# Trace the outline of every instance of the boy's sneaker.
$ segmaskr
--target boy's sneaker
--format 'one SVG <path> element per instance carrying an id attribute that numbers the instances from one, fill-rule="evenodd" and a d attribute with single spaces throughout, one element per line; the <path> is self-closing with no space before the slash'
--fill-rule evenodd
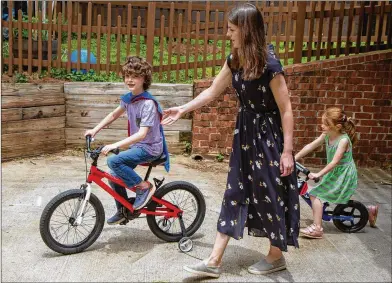
<path id="1" fill-rule="evenodd" d="M 116 214 L 107 220 L 107 224 L 112 225 L 118 224 L 122 223 L 126 219 L 124 215 L 120 209 Z"/>
<path id="2" fill-rule="evenodd" d="M 156 189 L 155 188 L 152 184 L 148 182 L 149 183 L 149 187 L 145 189 L 138 188 L 136 191 L 136 197 L 135 201 L 133 205 L 134 209 L 137 210 L 143 208 L 148 202 L 151 198 L 155 192 Z"/>

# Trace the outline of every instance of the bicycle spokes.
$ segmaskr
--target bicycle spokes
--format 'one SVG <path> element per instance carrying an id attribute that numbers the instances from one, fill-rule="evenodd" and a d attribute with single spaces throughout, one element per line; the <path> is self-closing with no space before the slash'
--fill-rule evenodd
<path id="1" fill-rule="evenodd" d="M 194 195 L 189 192 L 185 190 L 176 190 L 170 192 L 165 195 L 162 199 L 167 201 L 176 206 L 183 211 L 182 218 L 185 227 L 192 225 L 196 218 L 198 209 L 198 205 Z M 157 216 L 156 221 L 160 229 L 164 232 L 172 234 L 179 234 L 182 232 L 180 223 L 178 218 L 171 218 L 167 219 L 163 216 Z"/>
<path id="2" fill-rule="evenodd" d="M 342 221 L 343 223 L 346 222 L 346 221 L 351 223 L 351 225 L 355 225 L 356 224 L 360 221 L 361 217 L 361 214 L 359 210 L 354 207 L 346 207 L 342 212 L 340 216 L 335 216 L 334 219 L 338 219 Z"/>
<path id="3" fill-rule="evenodd" d="M 58 242 L 63 245 L 67 246 L 71 246 L 76 245 L 84 241 L 87 237 L 92 231 L 96 223 L 96 218 L 97 218 L 95 210 L 91 204 L 87 203 L 82 221 L 79 225 L 75 222 L 77 216 L 81 207 L 82 197 L 77 199 L 71 199 L 64 202 L 57 207 L 53 212 L 53 214 L 49 224 L 50 232 L 53 238 Z"/>

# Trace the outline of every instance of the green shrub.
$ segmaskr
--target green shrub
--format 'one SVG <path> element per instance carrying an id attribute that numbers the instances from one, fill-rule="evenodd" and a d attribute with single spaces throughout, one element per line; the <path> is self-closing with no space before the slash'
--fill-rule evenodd
<path id="1" fill-rule="evenodd" d="M 216 157 L 216 159 L 218 162 L 222 162 L 224 159 L 224 154 L 223 156 L 220 152 Z"/>
<path id="2" fill-rule="evenodd" d="M 15 82 L 18 83 L 27 83 L 28 81 L 27 77 L 24 74 L 16 72 L 15 77 Z"/>

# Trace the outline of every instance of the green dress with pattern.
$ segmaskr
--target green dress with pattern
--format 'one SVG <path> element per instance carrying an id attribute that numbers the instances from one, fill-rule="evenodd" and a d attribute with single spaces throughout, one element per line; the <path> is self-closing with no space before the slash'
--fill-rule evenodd
<path id="1" fill-rule="evenodd" d="M 349 149 L 344 154 L 342 158 L 334 169 L 327 173 L 322 179 L 319 184 L 308 193 L 318 198 L 322 201 L 337 204 L 346 204 L 354 193 L 357 188 L 357 171 L 352 155 L 352 144 L 347 134 L 344 134 L 332 144 L 330 144 L 328 134 L 325 138 L 327 158 L 328 165 L 332 161 L 338 147 L 339 142 L 344 138 L 347 138 L 349 142 Z"/>

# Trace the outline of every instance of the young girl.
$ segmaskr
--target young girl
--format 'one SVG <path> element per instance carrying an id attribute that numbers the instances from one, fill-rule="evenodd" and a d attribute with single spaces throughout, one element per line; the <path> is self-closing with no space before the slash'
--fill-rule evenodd
<path id="1" fill-rule="evenodd" d="M 306 237 L 319 239 L 323 237 L 322 219 L 323 207 L 323 202 L 339 204 L 344 204 L 348 202 L 357 188 L 357 170 L 352 155 L 352 147 L 357 140 L 354 123 L 341 109 L 334 107 L 326 110 L 322 117 L 322 123 L 321 127 L 323 132 L 316 140 L 306 146 L 299 152 L 295 156 L 295 160 L 302 158 L 320 146 L 325 142 L 326 146 L 327 160 L 327 166 L 317 173 L 310 173 L 308 178 L 313 179 L 323 177 L 319 184 L 316 185 L 309 193 L 312 204 L 314 223 L 304 229 L 299 230 L 301 234 Z"/>

